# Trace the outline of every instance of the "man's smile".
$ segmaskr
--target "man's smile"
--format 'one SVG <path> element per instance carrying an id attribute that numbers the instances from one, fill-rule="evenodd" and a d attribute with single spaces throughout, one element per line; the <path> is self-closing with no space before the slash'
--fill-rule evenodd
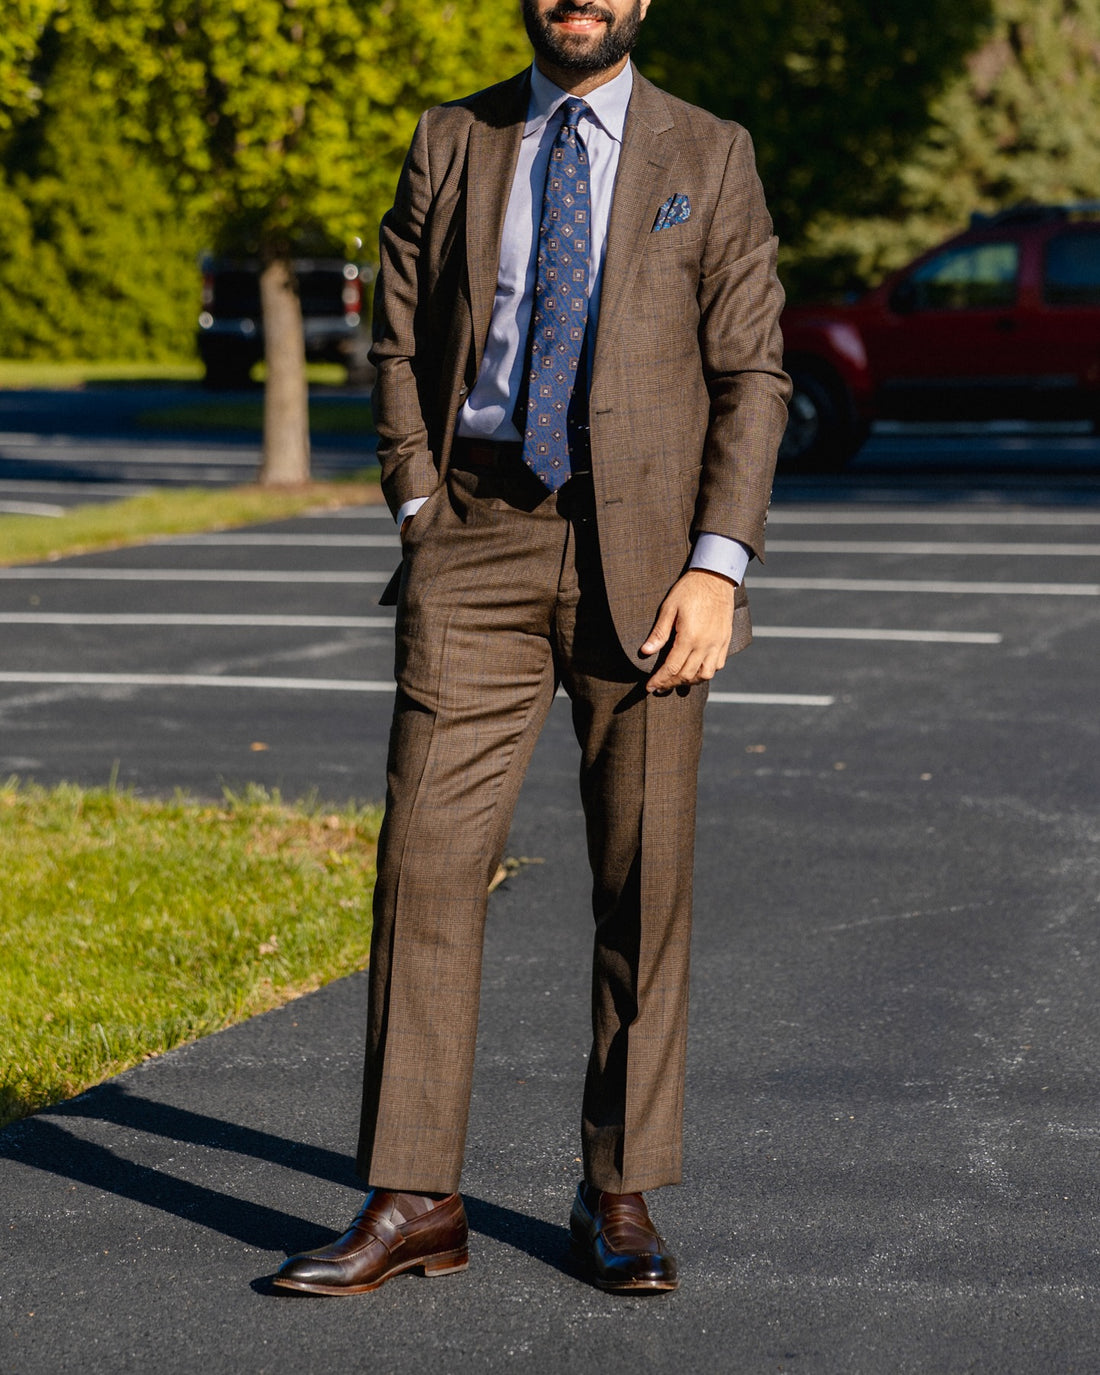
<path id="1" fill-rule="evenodd" d="M 598 74 L 608 81 L 623 68 L 637 39 L 640 26 L 650 0 L 523 0 L 523 19 L 538 60 L 545 65 L 544 72 L 564 88 L 578 77 L 589 79 Z"/>
<path id="2" fill-rule="evenodd" d="M 571 9 L 559 5 L 548 14 L 547 19 L 559 32 L 573 35 L 590 34 L 595 33 L 610 22 L 611 16 L 596 7 L 581 9 Z"/>

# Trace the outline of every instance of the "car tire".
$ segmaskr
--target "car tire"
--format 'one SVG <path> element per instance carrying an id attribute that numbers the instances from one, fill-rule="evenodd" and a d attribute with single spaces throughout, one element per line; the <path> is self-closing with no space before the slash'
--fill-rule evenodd
<path id="1" fill-rule="evenodd" d="M 788 367 L 793 389 L 788 408 L 788 423 L 779 451 L 780 468 L 789 471 L 839 472 L 846 466 L 864 439 L 865 433 L 856 420 L 850 398 L 840 378 L 827 380 L 819 374 L 796 364 Z"/>

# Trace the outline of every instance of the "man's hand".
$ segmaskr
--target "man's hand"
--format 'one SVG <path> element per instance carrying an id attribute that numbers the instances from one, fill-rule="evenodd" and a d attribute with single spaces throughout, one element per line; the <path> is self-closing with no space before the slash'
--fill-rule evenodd
<path id="1" fill-rule="evenodd" d="M 664 599 L 650 635 L 640 649 L 640 655 L 646 657 L 658 652 L 671 640 L 672 644 L 664 660 L 647 681 L 647 692 L 664 695 L 677 687 L 693 685 L 710 679 L 725 665 L 732 633 L 735 583 L 721 575 L 701 569 L 692 569 L 681 576 Z"/>

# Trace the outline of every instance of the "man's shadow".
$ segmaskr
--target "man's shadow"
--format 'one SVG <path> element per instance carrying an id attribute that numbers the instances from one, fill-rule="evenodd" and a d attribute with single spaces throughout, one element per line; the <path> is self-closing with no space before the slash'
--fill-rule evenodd
<path id="1" fill-rule="evenodd" d="M 47 1112 L 21 1121 L 0 1132 L 0 1156 L 169 1213 L 256 1248 L 292 1254 L 324 1245 L 340 1233 L 280 1209 L 253 1203 L 128 1160 L 65 1129 L 65 1118 L 87 1118 L 157 1135 L 182 1143 L 215 1149 L 253 1158 L 361 1191 L 363 1187 L 346 1155 L 134 1095 L 116 1083 L 107 1083 Z M 471 1230 L 522 1252 L 551 1267 L 568 1273 L 565 1230 L 501 1205 L 463 1194 Z"/>

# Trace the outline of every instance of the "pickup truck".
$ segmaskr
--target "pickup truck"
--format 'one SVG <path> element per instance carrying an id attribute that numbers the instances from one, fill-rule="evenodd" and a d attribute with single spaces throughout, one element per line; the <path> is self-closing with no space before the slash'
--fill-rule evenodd
<path id="1" fill-rule="evenodd" d="M 858 449 L 873 422 L 880 419 L 931 420 L 1100 418 L 1100 203 L 1057 206 L 1020 206 L 988 216 L 974 215 L 969 229 L 926 253 L 851 304 L 789 307 L 782 316 L 786 366 L 794 383 L 788 426 L 779 459 L 787 468 L 841 469 Z"/>
<path id="2" fill-rule="evenodd" d="M 205 367 L 205 383 L 212 388 L 247 387 L 253 365 L 263 357 L 264 346 L 259 284 L 260 262 L 209 257 L 203 260 L 202 308 L 198 323 L 198 349 Z M 348 382 L 359 383 L 369 380 L 369 335 L 363 323 L 365 294 L 373 275 L 372 268 L 342 259 L 299 258 L 293 261 L 302 307 L 307 361 L 341 362 L 348 368 Z"/>

